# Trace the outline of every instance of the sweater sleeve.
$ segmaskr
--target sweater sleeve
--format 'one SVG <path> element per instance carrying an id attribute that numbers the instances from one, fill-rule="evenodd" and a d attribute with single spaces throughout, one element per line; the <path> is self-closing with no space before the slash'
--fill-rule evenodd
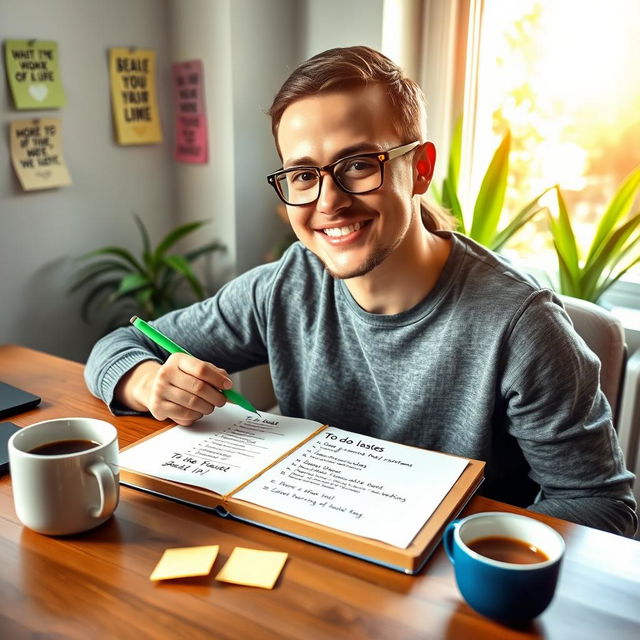
<path id="1" fill-rule="evenodd" d="M 623 456 L 612 422 L 611 410 L 599 384 L 600 363 L 574 329 L 560 302 L 550 291 L 542 290 L 531 294 L 514 318 L 504 350 L 505 373 L 502 384 L 502 394 L 506 401 L 507 429 L 517 440 L 530 467 L 529 475 L 541 488 L 531 510 L 601 529 L 630 536 L 634 534 L 638 524 L 635 501 L 631 489 L 634 476 L 625 467 Z"/>
<path id="2" fill-rule="evenodd" d="M 266 305 L 278 268 L 275 262 L 255 268 L 223 286 L 218 293 L 209 299 L 169 313 L 150 323 L 195 356 L 225 369 L 231 373 L 267 362 L 267 351 L 264 340 Z M 101 338 L 93 347 L 84 370 L 85 381 L 91 393 L 105 402 L 113 413 L 122 415 L 136 413 L 114 401 L 115 388 L 122 377 L 135 366 L 146 360 L 165 361 L 169 354 L 138 331 L 133 327 L 123 327 Z"/>

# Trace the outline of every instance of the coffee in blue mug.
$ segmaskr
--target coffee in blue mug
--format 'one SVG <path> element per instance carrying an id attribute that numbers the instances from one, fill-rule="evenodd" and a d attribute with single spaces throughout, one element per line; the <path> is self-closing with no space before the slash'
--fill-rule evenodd
<path id="1" fill-rule="evenodd" d="M 540 521 L 518 514 L 499 512 L 484 512 L 451 522 L 447 527 L 443 537 L 444 548 L 454 567 L 457 585 L 466 602 L 476 611 L 492 619 L 506 624 L 519 625 L 526 624 L 544 611 L 550 603 L 555 592 L 565 545 L 559 533 Z"/>

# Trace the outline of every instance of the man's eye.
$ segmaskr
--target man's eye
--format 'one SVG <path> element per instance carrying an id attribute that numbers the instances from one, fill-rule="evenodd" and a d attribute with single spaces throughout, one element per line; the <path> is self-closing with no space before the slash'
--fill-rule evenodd
<path id="1" fill-rule="evenodd" d="M 367 174 L 377 170 L 377 161 L 366 158 L 355 158 L 348 161 L 343 170 L 344 173 L 355 174 Z"/>
<path id="2" fill-rule="evenodd" d="M 306 183 L 311 182 L 317 180 L 317 173 L 310 171 L 298 171 L 300 172 L 291 173 L 290 178 L 291 182 L 296 183 Z"/>

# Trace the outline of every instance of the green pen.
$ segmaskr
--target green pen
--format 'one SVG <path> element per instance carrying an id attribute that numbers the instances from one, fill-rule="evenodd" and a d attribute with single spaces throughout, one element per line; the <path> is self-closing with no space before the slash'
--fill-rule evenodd
<path id="1" fill-rule="evenodd" d="M 187 351 L 169 338 L 143 320 L 134 315 L 130 320 L 131 324 L 135 327 L 151 340 L 166 350 L 170 353 L 184 353 L 188 355 L 192 355 Z M 260 416 L 258 412 L 249 401 L 240 394 L 232 389 L 226 390 L 221 388 L 220 391 L 228 400 L 237 405 Z"/>

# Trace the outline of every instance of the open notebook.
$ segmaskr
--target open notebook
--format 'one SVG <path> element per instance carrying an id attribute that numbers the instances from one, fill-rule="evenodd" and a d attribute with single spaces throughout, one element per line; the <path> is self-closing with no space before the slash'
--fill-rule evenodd
<path id="1" fill-rule="evenodd" d="M 120 479 L 124 484 L 213 510 L 221 516 L 233 517 L 407 573 L 417 573 L 438 543 L 445 525 L 457 515 L 482 481 L 484 463 L 365 436 L 308 420 L 263 413 L 258 416 L 229 403 L 190 427 L 168 427 L 124 449 L 120 454 Z"/>

